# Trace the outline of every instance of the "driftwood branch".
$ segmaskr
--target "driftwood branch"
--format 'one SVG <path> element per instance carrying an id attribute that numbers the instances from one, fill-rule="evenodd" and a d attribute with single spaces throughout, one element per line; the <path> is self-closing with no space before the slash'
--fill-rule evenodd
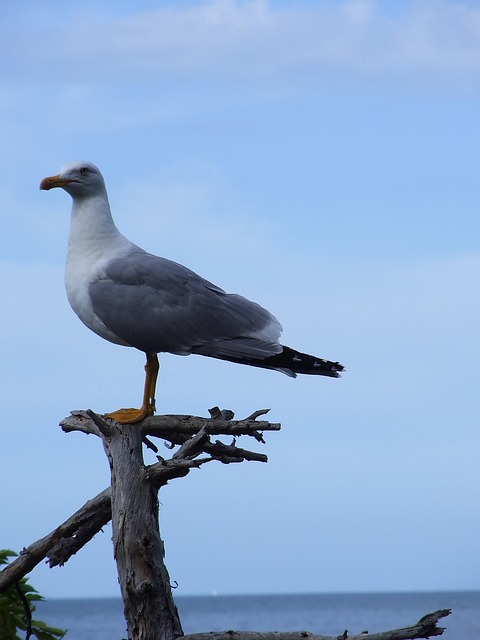
<path id="1" fill-rule="evenodd" d="M 181 637 L 185 640 L 410 640 L 442 635 L 444 629 L 437 626 L 438 621 L 449 614 L 451 610 L 441 610 L 425 616 L 414 626 L 378 633 L 349 636 L 347 631 L 338 636 L 323 636 L 305 632 L 286 633 L 278 632 L 265 633 L 232 631 L 184 635 L 171 592 L 170 582 L 163 558 L 164 550 L 158 526 L 158 489 L 172 479 L 184 476 L 192 469 L 214 460 L 227 464 L 247 460 L 267 462 L 267 455 L 237 447 L 238 436 L 249 436 L 262 443 L 264 431 L 278 431 L 281 425 L 257 419 L 268 411 L 258 410 L 243 420 L 233 420 L 233 412 L 213 408 L 209 418 L 171 415 L 153 416 L 134 426 L 122 425 L 89 411 L 75 411 L 60 424 L 65 432 L 78 431 L 101 438 L 111 467 L 112 485 L 88 502 L 56 529 L 27 548 L 0 573 L 0 593 L 15 584 L 45 558 L 51 567 L 63 564 L 82 547 L 112 519 L 114 546 L 130 638 L 174 640 Z M 168 442 L 171 449 L 178 447 L 168 460 L 157 454 L 157 462 L 148 466 L 143 463 L 142 444 L 158 453 L 158 448 L 148 438 L 160 438 Z M 230 444 L 215 440 L 211 436 L 225 436 L 233 438 Z"/>
<path id="2" fill-rule="evenodd" d="M 159 529 L 157 491 L 173 478 L 185 476 L 191 469 L 216 459 L 224 463 L 252 460 L 267 461 L 267 456 L 236 447 L 236 438 L 240 435 L 250 435 L 262 443 L 263 437 L 259 429 L 269 428 L 269 423 L 258 424 L 256 420 L 232 421 L 233 412 L 216 410 L 210 413 L 214 418 L 199 418 L 184 416 L 159 417 L 143 421 L 138 425 L 124 425 L 90 412 L 76 412 L 60 423 L 65 431 L 77 430 L 100 437 L 110 464 L 112 493 L 111 502 L 113 543 L 129 638 L 137 640 L 174 640 L 183 634 L 180 620 L 172 595 L 170 580 L 164 561 L 164 548 Z M 144 465 L 142 446 L 144 442 L 149 448 L 157 449 L 148 437 L 160 437 L 179 448 L 169 460 L 157 455 L 158 462 L 149 466 Z M 215 434 L 233 437 L 230 445 L 218 441 L 212 442 L 210 437 Z"/>
<path id="3" fill-rule="evenodd" d="M 242 435 L 249 435 L 260 441 L 262 431 L 278 431 L 281 425 L 264 421 L 256 421 L 257 417 L 265 414 L 268 410 L 259 410 L 244 420 L 231 420 L 227 418 L 232 412 L 210 410 L 211 415 L 219 418 L 208 418 L 179 415 L 155 416 L 144 421 L 138 426 L 145 442 L 148 435 L 166 440 L 179 448 L 168 461 L 158 456 L 159 463 L 145 467 L 146 478 L 157 488 L 172 479 L 186 475 L 191 468 L 197 468 L 207 461 L 216 460 L 223 463 L 238 462 L 243 460 L 267 462 L 267 456 L 231 445 L 211 441 L 210 435 L 223 435 L 235 437 Z M 46 559 L 50 567 L 61 566 L 95 536 L 111 519 L 111 487 L 107 488 L 84 505 L 68 519 L 48 534 L 21 551 L 19 556 L 0 572 L 0 593 L 16 583 L 30 572 L 41 562 Z M 78 431 L 107 438 L 111 437 L 113 422 L 89 411 L 75 411 L 60 424 L 65 432 Z"/>
<path id="4" fill-rule="evenodd" d="M 47 535 L 22 550 L 19 556 L 0 572 L 0 593 L 17 582 L 23 577 L 32 571 L 35 566 L 47 558 L 51 567 L 63 564 L 83 546 L 111 520 L 111 491 L 109 486 L 94 498 L 90 500 L 68 519 Z"/>
<path id="5" fill-rule="evenodd" d="M 259 421 L 255 418 L 265 414 L 267 410 L 259 410 L 244 420 L 223 419 L 215 419 L 195 416 L 181 415 L 158 415 L 149 417 L 134 427 L 139 429 L 144 437 L 149 436 L 161 438 L 180 445 L 179 440 L 194 436 L 203 426 L 209 435 L 219 435 L 232 436 L 249 435 L 260 441 L 261 433 L 265 431 L 279 431 L 282 426 L 278 423 L 271 423 L 264 420 Z M 76 410 L 71 412 L 70 416 L 61 421 L 60 425 L 65 432 L 80 431 L 87 434 L 102 435 L 98 425 L 112 423 L 109 419 L 105 419 L 89 410 Z M 221 416 L 226 412 L 222 411 Z"/>
<path id="6" fill-rule="evenodd" d="M 445 629 L 437 626 L 438 621 L 451 613 L 451 609 L 445 609 L 423 616 L 414 626 L 371 634 L 364 632 L 350 637 L 347 631 L 338 636 L 329 636 L 313 634 L 305 631 L 293 632 L 243 632 L 231 631 L 191 634 L 184 636 L 184 640 L 415 640 L 442 635 Z"/>

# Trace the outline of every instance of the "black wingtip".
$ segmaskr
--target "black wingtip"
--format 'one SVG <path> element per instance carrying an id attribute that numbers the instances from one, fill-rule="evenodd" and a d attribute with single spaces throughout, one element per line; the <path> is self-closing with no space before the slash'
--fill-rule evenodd
<path id="1" fill-rule="evenodd" d="M 344 371 L 344 366 L 337 362 L 327 360 L 297 351 L 289 347 L 283 346 L 283 351 L 262 361 L 262 366 L 282 370 L 286 373 L 296 374 L 319 375 L 336 378 L 340 377 L 340 372 Z"/>

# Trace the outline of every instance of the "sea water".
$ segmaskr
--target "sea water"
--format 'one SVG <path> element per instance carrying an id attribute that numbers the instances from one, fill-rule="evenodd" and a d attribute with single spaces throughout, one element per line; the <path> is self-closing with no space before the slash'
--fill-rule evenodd
<path id="1" fill-rule="evenodd" d="M 275 631 L 296 631 L 303 630 L 326 635 L 340 636 L 346 628 L 351 636 L 364 631 L 371 633 L 412 626 L 424 615 L 440 609 L 452 609 L 452 614 L 438 623 L 447 629 L 442 637 L 446 640 L 480 640 L 480 592 L 435 592 L 431 593 L 344 594 L 267 595 L 243 596 L 179 596 L 175 598 L 182 624 L 185 633 L 228 630 Z M 58 599 L 39 603 L 35 615 L 50 625 L 68 630 L 66 640 L 121 640 L 127 636 L 121 599 Z"/>

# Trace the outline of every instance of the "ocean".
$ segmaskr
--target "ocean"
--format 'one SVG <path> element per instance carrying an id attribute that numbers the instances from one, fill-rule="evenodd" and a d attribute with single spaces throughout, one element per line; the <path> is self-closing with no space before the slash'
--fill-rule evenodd
<path id="1" fill-rule="evenodd" d="M 396 593 L 380 594 L 329 594 L 226 596 L 179 596 L 175 598 L 185 633 L 228 630 L 285 631 L 303 630 L 326 635 L 341 635 L 346 628 L 351 636 L 366 630 L 370 633 L 414 625 L 423 615 L 441 609 L 452 609 L 452 614 L 439 623 L 447 629 L 443 635 L 444 640 L 480 640 L 480 591 L 470 592 Z M 50 625 L 68 630 L 66 640 L 121 640 L 127 637 L 121 599 L 57 599 L 39 603 L 35 615 Z"/>

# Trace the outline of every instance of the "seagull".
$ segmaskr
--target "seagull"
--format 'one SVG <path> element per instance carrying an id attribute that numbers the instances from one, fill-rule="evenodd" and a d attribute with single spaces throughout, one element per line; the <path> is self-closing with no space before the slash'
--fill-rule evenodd
<path id="1" fill-rule="evenodd" d="M 180 355 L 198 354 L 227 361 L 280 371 L 292 377 L 298 373 L 337 377 L 344 368 L 341 364 L 306 354 L 280 344 L 281 324 L 271 313 L 259 305 L 237 294 L 230 294 L 178 263 L 149 253 L 127 239 L 117 228 L 112 217 L 104 179 L 98 168 L 90 162 L 82 161 L 64 165 L 58 174 L 41 180 L 40 190 L 61 187 L 73 198 L 65 276 L 66 293 L 72 309 L 86 326 L 101 337 L 115 344 L 133 347 L 146 354 L 144 395 L 141 409 L 124 408 L 106 415 L 123 424 L 134 424 L 155 413 L 155 394 L 159 365 L 157 354 L 163 351 Z"/>

